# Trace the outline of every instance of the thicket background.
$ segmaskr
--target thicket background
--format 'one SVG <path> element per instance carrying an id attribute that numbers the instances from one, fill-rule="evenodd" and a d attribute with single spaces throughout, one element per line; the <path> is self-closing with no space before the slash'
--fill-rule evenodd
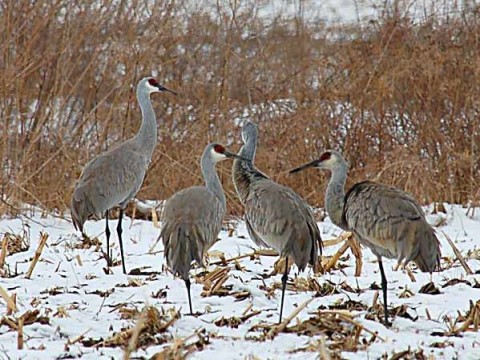
<path id="1" fill-rule="evenodd" d="M 259 16 L 256 1 L 241 0 L 200 2 L 181 0 L 136 1 L 100 0 L 61 0 L 49 1 L 8 0 L 0 2 L 0 214 L 12 212 L 26 202 L 50 210 L 67 210 L 74 184 L 83 166 L 94 156 L 134 134 L 140 125 L 141 116 L 135 97 L 135 85 L 140 78 L 153 74 L 164 84 L 180 94 L 176 96 L 152 94 L 161 136 L 142 190 L 137 196 L 141 199 L 163 199 L 182 188 L 201 183 L 199 159 L 205 144 L 213 140 L 226 143 L 236 152 L 240 143 L 239 119 L 250 118 L 260 124 L 260 143 L 255 164 L 277 181 L 291 186 L 315 205 L 322 206 L 326 175 L 312 170 L 296 176 L 288 176 L 285 171 L 317 156 L 326 148 L 339 149 L 350 162 L 351 170 L 347 186 L 364 179 L 374 179 L 400 187 L 412 193 L 422 202 L 442 201 L 462 203 L 478 200 L 479 138 L 480 7 L 473 1 L 464 1 L 459 5 L 444 1 L 445 11 L 440 14 L 426 6 L 424 16 L 412 19 L 407 8 L 415 1 L 379 1 L 378 18 L 339 25 L 306 19 L 303 13 L 266 18 Z M 232 213 L 240 213 L 230 178 L 231 163 L 225 162 L 219 167 Z M 305 1 L 297 0 L 300 10 Z"/>

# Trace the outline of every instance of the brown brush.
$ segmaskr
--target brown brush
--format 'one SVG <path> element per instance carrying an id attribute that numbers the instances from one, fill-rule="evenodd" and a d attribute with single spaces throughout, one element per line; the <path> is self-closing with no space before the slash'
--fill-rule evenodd
<path id="1" fill-rule="evenodd" d="M 13 312 L 17 312 L 17 308 L 13 296 L 11 298 L 8 294 L 5 289 L 1 286 L 0 287 L 0 296 L 3 298 L 7 305 L 7 314 L 11 314 Z"/>
<path id="2" fill-rule="evenodd" d="M 269 339 L 273 339 L 275 336 L 284 331 L 290 322 L 313 301 L 314 298 L 310 298 L 301 304 L 287 317 L 279 324 L 271 326 L 270 330 L 269 331 L 266 336 Z"/>
<path id="3" fill-rule="evenodd" d="M 474 273 L 473 272 L 466 262 L 464 258 L 458 249 L 448 235 L 444 232 L 442 232 L 444 235 L 455 254 L 457 258 L 460 262 L 465 271 L 468 275 L 472 275 Z"/>
<path id="4" fill-rule="evenodd" d="M 324 267 L 324 270 L 327 272 L 334 267 L 340 258 L 346 251 L 349 247 L 350 249 L 350 243 L 349 245 L 348 241 L 345 241 L 339 250 L 332 256 L 328 262 Z"/>
<path id="5" fill-rule="evenodd" d="M 37 263 L 40 258 L 42 252 L 48 238 L 48 234 L 42 232 L 40 235 L 40 239 L 39 244 L 36 251 L 35 252 L 34 257 L 27 272 L 25 276 L 25 278 L 30 279 L 33 271 Z"/>
<path id="6" fill-rule="evenodd" d="M 136 350 L 137 346 L 138 339 L 141 332 L 144 327 L 146 321 L 147 315 L 147 306 L 145 306 L 140 314 L 140 315 L 134 327 L 131 332 L 130 338 L 124 352 L 123 356 L 123 360 L 129 360 L 130 358 L 131 353 Z"/>
<path id="7" fill-rule="evenodd" d="M 0 270 L 3 270 L 5 264 L 5 260 L 7 255 L 8 239 L 8 237 L 6 234 L 3 238 L 1 245 L 0 262 Z"/>
<path id="8" fill-rule="evenodd" d="M 198 182 L 199 163 L 191 156 L 206 138 L 221 138 L 229 134 L 240 140 L 231 120 L 247 115 L 260 125 L 262 139 L 256 159 L 259 168 L 297 191 L 317 207 L 323 204 L 323 175 L 291 177 L 284 172 L 307 154 L 325 148 L 341 148 L 352 165 L 347 185 L 377 175 L 379 181 L 402 188 L 427 201 L 458 203 L 478 202 L 478 134 L 474 131 L 477 109 L 479 66 L 480 53 L 475 51 L 480 31 L 475 8 L 459 9 L 458 18 L 466 20 L 444 22 L 442 10 L 411 22 L 399 12 L 381 11 L 374 21 L 338 26 L 306 21 L 299 27 L 296 19 L 274 22 L 258 17 L 256 6 L 242 6 L 242 17 L 226 16 L 219 5 L 218 12 L 200 18 L 177 12 L 170 2 L 158 1 L 148 19 L 130 17 L 144 11 L 144 2 L 140 2 L 112 3 L 102 12 L 84 8 L 80 2 L 68 3 L 71 13 L 82 12 L 84 20 L 57 17 L 65 4 L 55 1 L 47 7 L 8 7 L 9 21 L 0 23 L 3 44 L 15 44 L 15 56 L 0 69 L 0 106 L 2 113 L 0 157 L 10 163 L 2 175 L 2 193 L 7 201 L 0 202 L 0 212 L 17 213 L 21 203 L 37 203 L 50 210 L 67 208 L 70 202 L 71 188 L 83 165 L 96 154 L 133 134 L 139 126 L 134 87 L 140 76 L 139 69 L 161 68 L 158 79 L 172 79 L 172 86 L 183 93 L 177 99 L 153 99 L 156 112 L 163 120 L 160 128 L 162 141 L 156 149 L 139 198 L 164 199 L 181 189 Z M 243 211 L 230 182 L 224 181 L 230 212 L 239 215 Z M 111 69 L 120 63 L 126 64 L 120 80 L 111 75 Z M 160 61 L 149 55 L 159 41 L 163 44 Z M 178 58 L 178 48 L 191 48 L 193 56 Z M 11 49 L 4 45 L 0 50 L 0 58 L 11 59 Z M 210 48 L 213 33 L 227 41 Z M 112 45 L 111 34 L 115 34 L 125 52 Z M 221 178 L 229 177 L 230 167 L 221 165 Z M 58 116 L 52 121 L 52 101 L 57 101 Z M 30 35 L 24 26 L 25 17 L 36 31 Z M 244 41 L 247 26 L 256 41 Z M 350 34 L 339 42 L 330 38 Z M 145 51 L 140 54 L 134 50 L 138 44 Z M 464 34 L 452 39 L 452 34 Z M 280 102 L 275 99 L 292 99 Z"/>
<path id="9" fill-rule="evenodd" d="M 24 318 L 20 317 L 17 322 L 17 334 L 18 332 L 17 341 L 17 348 L 18 350 L 22 350 L 24 346 L 24 342 L 23 325 L 23 319 Z"/>
<path id="10" fill-rule="evenodd" d="M 362 266 L 363 266 L 362 255 L 362 251 L 359 242 L 354 238 L 352 234 L 348 237 L 347 241 L 349 245 L 353 255 L 354 255 L 356 264 L 355 267 L 355 276 L 357 277 L 361 276 Z"/>

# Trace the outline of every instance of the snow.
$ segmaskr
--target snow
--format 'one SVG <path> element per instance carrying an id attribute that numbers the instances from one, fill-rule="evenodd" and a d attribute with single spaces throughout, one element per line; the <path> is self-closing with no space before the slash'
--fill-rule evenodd
<path id="1" fill-rule="evenodd" d="M 460 15 L 463 10 L 473 13 L 478 5 L 478 1 L 463 2 L 451 0 L 443 1 L 427 0 L 321 0 L 268 0 L 261 2 L 259 9 L 259 15 L 265 19 L 280 17 L 290 17 L 297 14 L 307 21 L 322 21 L 327 24 L 340 24 L 344 25 L 356 23 L 364 24 L 370 21 L 378 19 L 385 12 L 393 12 L 396 5 L 401 14 L 409 17 L 415 21 L 424 21 L 434 16 L 438 18 L 446 19 Z"/>
<path id="2" fill-rule="evenodd" d="M 200 296 L 203 287 L 192 276 L 205 270 L 200 268 L 191 270 L 193 308 L 201 314 L 193 317 L 187 314 L 188 306 L 184 282 L 165 271 L 161 242 L 155 244 L 159 233 L 153 222 L 127 219 L 124 223 L 124 239 L 127 269 L 141 268 L 145 271 L 159 272 L 149 276 L 122 275 L 121 266 L 113 266 L 113 274 L 106 275 L 104 271 L 105 261 L 96 247 L 85 249 L 74 248 L 81 240 L 69 220 L 50 215 L 36 215 L 0 220 L 0 234 L 21 234 L 25 230 L 31 244 L 28 250 L 7 257 L 6 266 L 13 273 L 17 270 L 18 276 L 1 278 L 0 284 L 9 294 L 16 293 L 19 314 L 37 309 L 51 320 L 49 326 L 36 323 L 24 327 L 24 350 L 17 350 L 17 332 L 4 325 L 0 326 L 0 358 L 19 359 L 23 358 L 52 359 L 78 356 L 84 359 L 122 358 L 123 348 L 87 347 L 80 342 L 67 346 L 67 342 L 86 332 L 85 339 L 104 339 L 125 328 L 134 326 L 136 319 L 122 319 L 118 305 L 141 309 L 147 304 L 166 311 L 173 308 L 180 310 L 182 316 L 167 331 L 171 338 L 167 343 L 138 350 L 133 356 L 149 358 L 177 339 L 182 339 L 204 329 L 210 340 L 203 350 L 195 351 L 190 358 L 200 359 L 219 358 L 271 358 L 316 359 L 319 352 L 290 352 L 319 340 L 319 336 L 300 336 L 294 333 L 281 333 L 272 340 L 261 342 L 253 340 L 261 334 L 251 329 L 256 323 L 276 324 L 279 312 L 280 290 L 276 289 L 272 298 L 263 290 L 280 281 L 280 275 L 269 276 L 277 257 L 261 256 L 257 259 L 243 258 L 237 261 L 244 270 L 236 269 L 233 262 L 229 263 L 230 275 L 224 286 L 232 286 L 231 292 L 248 291 L 251 296 L 238 302 L 233 296 Z M 442 268 L 449 268 L 432 275 L 441 295 L 419 294 L 420 288 L 430 281 L 430 275 L 414 271 L 417 282 L 412 282 L 403 270 L 392 271 L 395 261 L 384 259 L 388 280 L 390 309 L 405 304 L 411 314 L 418 316 L 416 321 L 396 316 L 390 329 L 379 322 L 365 319 L 366 311 L 353 311 L 353 319 L 372 331 L 378 331 L 379 338 L 358 352 L 342 352 L 342 358 L 351 359 L 375 358 L 409 349 L 423 349 L 425 355 L 432 354 L 437 358 L 476 359 L 480 357 L 480 337 L 475 332 L 462 332 L 460 337 L 432 336 L 433 332 L 441 333 L 448 330 L 447 317 L 454 318 L 468 310 L 470 301 L 476 302 L 480 297 L 480 290 L 463 283 L 441 288 L 449 279 L 464 279 L 473 284 L 480 281 L 480 274 L 467 275 L 457 260 L 450 268 L 446 260 L 455 258 L 444 234 L 449 236 L 462 253 L 473 272 L 480 270 L 480 214 L 466 215 L 466 209 L 456 205 L 446 205 L 447 213 L 431 214 L 431 207 L 426 209 L 430 223 L 443 223 L 436 229 L 442 246 Z M 317 297 L 297 316 L 300 321 L 308 319 L 319 307 L 350 299 L 371 306 L 376 291 L 369 288 L 372 283 L 380 284 L 376 257 L 367 249 L 363 249 L 363 271 L 360 277 L 354 277 L 355 261 L 354 256 L 342 257 L 341 262 L 346 268 L 315 276 L 320 285 L 330 282 L 339 288 L 342 282 L 363 290 L 358 294 L 342 291 L 337 294 Z M 215 257 L 223 253 L 226 259 L 253 252 L 254 245 L 249 239 L 243 221 L 230 221 L 220 235 L 221 240 L 211 249 L 210 263 L 219 260 Z M 235 328 L 215 326 L 214 321 L 224 317 L 240 316 L 249 306 L 262 312 Z M 286 291 L 284 317 L 292 313 L 298 305 L 314 296 L 313 292 Z M 25 278 L 42 231 L 48 235 L 47 244 L 30 280 Z M 88 221 L 85 230 L 92 237 L 98 236 L 104 245 L 104 221 Z M 327 219 L 319 224 L 324 241 L 336 237 L 342 232 Z M 289 282 L 298 276 L 305 279 L 314 276 L 310 269 L 300 275 L 294 266 L 289 274 Z M 339 249 L 340 244 L 324 248 L 324 255 L 329 257 Z M 115 232 L 112 236 L 115 259 L 120 258 Z M 399 297 L 406 287 L 414 294 L 408 298 Z M 135 279 L 139 287 L 118 287 Z M 166 289 L 166 297 L 152 297 L 161 289 Z M 108 297 L 101 297 L 96 291 L 113 291 Z M 6 302 L 0 301 L 0 313 L 5 314 Z M 444 348 L 431 346 L 445 341 L 449 344 Z M 116 221 L 111 221 L 111 230 L 116 226 Z M 210 264 L 209 272 L 218 266 Z M 432 319 L 426 317 L 426 308 Z M 370 338 L 365 332 L 360 336 Z"/>

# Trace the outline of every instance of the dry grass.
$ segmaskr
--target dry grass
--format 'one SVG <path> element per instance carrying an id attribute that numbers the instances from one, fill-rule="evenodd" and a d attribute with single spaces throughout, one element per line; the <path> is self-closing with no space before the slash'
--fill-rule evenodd
<path id="1" fill-rule="evenodd" d="M 478 9 L 474 6 L 455 17 L 442 18 L 434 15 L 414 24 L 402 11 L 384 11 L 377 20 L 345 27 L 328 27 L 321 23 L 309 23 L 300 18 L 266 21 L 258 17 L 252 1 L 217 2 L 208 9 L 184 10 L 196 3 L 183 0 L 136 2 L 111 0 L 35 2 L 20 0 L 3 2 L 0 6 L 0 138 L 0 156 L 3 166 L 0 172 L 0 213 L 14 213 L 21 203 L 32 203 L 48 210 L 64 210 L 68 207 L 73 185 L 85 163 L 100 152 L 131 136 L 139 127 L 140 115 L 134 92 L 136 82 L 143 76 L 157 72 L 160 80 L 181 95 L 176 97 L 154 95 L 153 100 L 161 130 L 161 137 L 139 198 L 163 199 L 182 188 L 201 182 L 198 161 L 204 144 L 210 141 L 240 140 L 239 131 L 233 124 L 233 118 L 243 115 L 246 107 L 283 99 L 293 99 L 297 103 L 277 103 L 283 114 L 276 116 L 260 105 L 250 118 L 260 123 L 261 136 L 257 164 L 275 179 L 293 186 L 313 204 L 322 205 L 324 180 L 313 172 L 287 177 L 285 170 L 315 156 L 325 148 L 340 149 L 352 165 L 348 185 L 365 178 L 375 179 L 404 188 L 424 202 L 445 201 L 460 203 L 478 200 L 477 180 L 479 173 L 479 92 L 480 58 L 479 43 L 480 25 Z M 229 164 L 220 167 L 232 212 L 240 212 L 229 176 Z"/>
<path id="2" fill-rule="evenodd" d="M 131 352 L 140 347 L 145 347 L 154 344 L 162 344 L 170 340 L 171 336 L 167 331 L 171 325 L 175 323 L 180 316 L 178 312 L 174 309 L 160 312 L 158 309 L 152 306 L 147 306 L 141 311 L 136 310 L 131 313 L 132 317 L 138 317 L 136 325 L 122 330 L 105 339 L 87 339 L 82 341 L 83 345 L 88 347 L 92 346 L 99 347 L 110 347 L 123 346 Z M 131 342 L 132 337 L 134 341 Z"/>

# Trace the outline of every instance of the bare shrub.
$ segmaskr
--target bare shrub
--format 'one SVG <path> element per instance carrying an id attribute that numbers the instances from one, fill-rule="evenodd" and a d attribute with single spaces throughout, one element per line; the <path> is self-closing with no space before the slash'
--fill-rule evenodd
<path id="1" fill-rule="evenodd" d="M 460 203 L 475 199 L 479 174 L 478 147 L 479 135 L 478 104 L 480 60 L 478 8 L 472 5 L 455 16 L 447 17 L 433 13 L 415 22 L 404 12 L 387 6 L 378 18 L 345 26 L 328 26 L 299 17 L 266 19 L 259 17 L 256 4 L 248 1 L 216 2 L 209 7 L 196 6 L 192 1 L 73 1 L 35 2 L 20 0 L 3 2 L 0 7 L 2 41 L 0 45 L 0 103 L 1 213 L 22 203 L 34 203 L 46 209 L 65 210 L 68 206 L 73 186 L 84 164 L 99 153 L 134 134 L 140 123 L 140 113 L 135 97 L 135 83 L 143 76 L 156 73 L 161 82 L 179 92 L 179 97 L 152 95 L 160 129 L 161 137 L 139 198 L 163 199 L 182 188 L 201 182 L 198 161 L 205 143 L 216 140 L 238 148 L 241 121 L 247 117 L 259 123 L 261 135 L 256 164 L 276 180 L 291 186 L 315 205 L 323 205 L 324 175 L 309 171 L 299 176 L 286 176 L 286 170 L 317 155 L 326 148 L 335 148 L 343 152 L 352 166 L 348 185 L 365 178 L 374 179 L 406 189 L 424 202 L 445 201 Z M 220 171 L 233 213 L 240 212 L 230 179 L 230 164 L 221 164 Z"/>

